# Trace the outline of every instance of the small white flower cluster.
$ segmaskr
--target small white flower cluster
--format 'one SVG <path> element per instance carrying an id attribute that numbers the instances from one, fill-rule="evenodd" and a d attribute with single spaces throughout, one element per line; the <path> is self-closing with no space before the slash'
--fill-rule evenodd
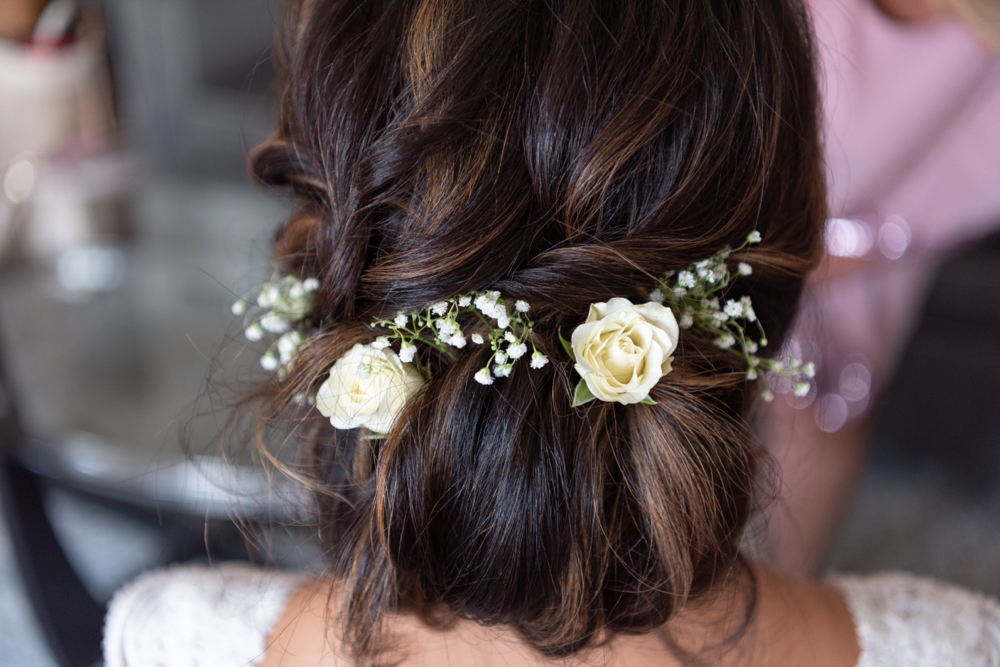
<path id="1" fill-rule="evenodd" d="M 493 353 L 487 364 L 475 374 L 474 379 L 481 384 L 491 385 L 496 377 L 509 377 L 515 362 L 526 355 L 530 343 L 532 350 L 530 367 L 538 370 L 548 363 L 548 358 L 536 349 L 531 338 L 533 324 L 527 315 L 531 305 L 519 299 L 510 310 L 498 291 L 482 291 L 450 298 L 430 305 L 411 313 L 399 313 L 392 319 L 373 322 L 373 327 L 391 330 L 391 334 L 379 336 L 373 345 L 380 350 L 389 347 L 394 339 L 400 342 L 399 358 L 407 364 L 415 359 L 418 344 L 425 344 L 453 358 L 454 354 L 449 348 L 464 348 L 470 342 L 475 345 L 489 344 Z M 467 337 L 459 321 L 460 316 L 469 321 L 469 315 L 475 315 L 489 330 L 488 334 L 472 333 Z"/>
<path id="2" fill-rule="evenodd" d="M 277 371 L 280 376 L 284 376 L 290 367 L 292 361 L 306 340 L 302 330 L 314 305 L 313 294 L 320 287 L 318 279 L 312 277 L 302 280 L 290 275 L 286 275 L 263 284 L 255 299 L 249 300 L 245 297 L 237 300 L 232 307 L 233 315 L 245 315 L 244 329 L 246 338 L 252 341 L 261 341 L 267 333 L 279 335 L 259 361 L 267 371 Z"/>
<path id="3" fill-rule="evenodd" d="M 677 315 L 679 327 L 712 341 L 718 347 L 738 355 L 744 359 L 747 367 L 746 376 L 751 381 L 760 379 L 763 371 L 773 372 L 790 381 L 796 396 L 806 396 L 811 386 L 807 379 L 815 376 L 815 365 L 791 357 L 787 363 L 757 355 L 758 349 L 767 346 L 768 341 L 754 310 L 750 296 L 744 296 L 737 299 L 725 297 L 734 281 L 739 277 L 753 275 L 752 265 L 742 261 L 737 263 L 735 273 L 730 271 L 728 261 L 732 253 L 761 242 L 761 233 L 754 231 L 748 235 L 743 244 L 734 249 L 726 248 L 707 259 L 696 262 L 684 270 L 665 274 L 657 287 L 649 293 L 649 300 L 668 304 Z M 766 384 L 761 395 L 766 402 L 774 399 L 773 392 Z M 748 335 L 747 323 L 755 324 L 756 340 Z"/>

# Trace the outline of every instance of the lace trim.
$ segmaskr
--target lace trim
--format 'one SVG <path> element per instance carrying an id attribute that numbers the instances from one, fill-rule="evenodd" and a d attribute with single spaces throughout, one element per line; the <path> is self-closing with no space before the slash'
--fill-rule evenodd
<path id="1" fill-rule="evenodd" d="M 828 579 L 842 594 L 852 614 L 861 650 L 858 667 L 1000 667 L 1000 604 L 993 598 L 941 582 L 897 572 L 889 572 L 871 576 L 832 575 Z"/>
<path id="2" fill-rule="evenodd" d="M 104 656 L 106 667 L 242 667 L 258 665 L 264 658 L 267 638 L 283 613 L 289 599 L 309 578 L 309 574 L 265 569 L 241 563 L 228 563 L 213 566 L 181 565 L 145 573 L 118 591 L 110 603 L 104 629 Z"/>

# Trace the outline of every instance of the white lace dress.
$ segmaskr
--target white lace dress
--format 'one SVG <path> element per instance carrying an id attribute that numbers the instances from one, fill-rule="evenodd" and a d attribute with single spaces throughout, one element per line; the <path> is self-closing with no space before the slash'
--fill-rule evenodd
<path id="1" fill-rule="evenodd" d="M 281 616 L 290 597 L 309 579 L 307 574 L 262 569 L 243 564 L 227 564 L 216 566 L 178 566 L 145 574 L 115 594 L 106 619 L 104 646 L 106 667 L 251 667 L 263 661 L 266 639 Z M 871 576 L 831 576 L 827 580 L 841 591 L 852 613 L 862 651 L 858 667 L 1000 667 L 1000 602 L 945 583 L 901 573 L 887 573 Z"/>

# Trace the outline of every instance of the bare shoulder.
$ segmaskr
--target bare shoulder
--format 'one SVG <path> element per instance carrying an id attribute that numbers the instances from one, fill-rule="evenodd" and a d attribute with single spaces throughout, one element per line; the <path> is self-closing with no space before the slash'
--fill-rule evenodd
<path id="1" fill-rule="evenodd" d="M 318 580 L 303 587 L 290 599 L 283 615 L 268 638 L 265 659 L 258 667 L 345 667 L 350 664 L 331 643 L 329 606 L 333 589 L 329 583 Z"/>
<path id="2" fill-rule="evenodd" d="M 824 583 L 784 576 L 762 567 L 755 567 L 760 587 L 760 631 L 762 635 L 762 644 L 768 647 L 769 658 L 758 660 L 759 664 L 806 664 L 833 667 L 853 667 L 858 664 L 861 651 L 855 626 L 849 607 L 837 589 Z"/>
<path id="3" fill-rule="evenodd" d="M 759 587 L 759 605 L 745 651 L 738 651 L 741 665 L 765 666 L 809 664 L 818 667 L 856 667 L 860 652 L 851 613 L 835 587 L 786 577 L 755 566 Z M 436 631 L 407 616 L 400 616 L 393 619 L 393 640 L 409 649 L 403 664 L 434 666 L 464 664 L 518 666 L 556 664 L 532 653 L 511 634 L 466 623 L 446 632 Z M 317 581 L 300 590 L 291 600 L 269 639 L 263 667 L 345 667 L 352 664 L 331 633 L 331 605 L 335 603 L 336 587 L 327 582 Z M 614 665 L 644 664 L 671 667 L 679 664 L 653 635 L 619 636 L 595 664 Z M 698 625 L 679 623 L 670 631 L 675 635 Z M 704 637 L 690 637 L 692 645 L 705 644 Z M 589 665 L 593 661 L 581 655 L 580 665 Z"/>

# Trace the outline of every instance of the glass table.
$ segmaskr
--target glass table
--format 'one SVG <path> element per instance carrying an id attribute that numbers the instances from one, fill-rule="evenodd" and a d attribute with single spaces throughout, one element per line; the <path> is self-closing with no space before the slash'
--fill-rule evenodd
<path id="1" fill-rule="evenodd" d="M 294 493 L 279 493 L 250 457 L 220 458 L 218 432 L 227 401 L 265 377 L 255 354 L 245 350 L 240 321 L 229 312 L 233 301 L 272 273 L 267 258 L 273 232 L 289 212 L 287 202 L 246 185 L 222 183 L 184 183 L 153 180 L 139 186 L 129 202 L 129 235 L 93 237 L 46 260 L 13 264 L 0 271 L 0 335 L 6 357 L 0 403 L 5 459 L 2 502 L 24 581 L 42 629 L 60 665 L 90 665 L 99 649 L 100 623 L 109 586 L 97 591 L 79 572 L 88 568 L 73 556 L 73 540 L 83 549 L 97 538 L 94 532 L 52 529 L 53 495 L 72 493 L 71 505 L 95 503 L 171 534 L 157 544 L 153 565 L 203 556 L 250 559 L 261 553 L 249 546 L 243 528 L 295 515 Z M 98 560 L 113 561 L 129 539 L 125 533 L 107 539 Z"/>

